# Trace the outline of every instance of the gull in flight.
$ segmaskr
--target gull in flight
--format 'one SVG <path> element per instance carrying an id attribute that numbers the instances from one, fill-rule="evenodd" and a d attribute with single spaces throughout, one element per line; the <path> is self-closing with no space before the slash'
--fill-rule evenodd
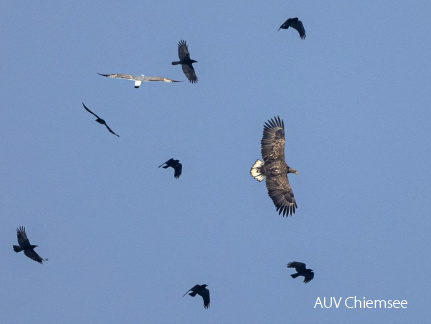
<path id="1" fill-rule="evenodd" d="M 104 76 L 110 78 L 117 78 L 130 80 L 135 81 L 135 88 L 139 88 L 143 81 L 144 82 L 154 81 L 163 82 L 171 82 L 169 83 L 176 82 L 181 82 L 183 81 L 178 81 L 163 77 L 156 76 L 154 77 L 149 76 L 149 77 L 143 76 L 145 75 L 137 76 L 129 75 L 120 73 L 118 74 L 102 74 L 98 73 L 99 75 Z"/>

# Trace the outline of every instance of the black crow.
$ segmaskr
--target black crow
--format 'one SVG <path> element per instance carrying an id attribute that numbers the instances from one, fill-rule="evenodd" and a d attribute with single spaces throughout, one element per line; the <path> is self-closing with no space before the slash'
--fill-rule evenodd
<path id="1" fill-rule="evenodd" d="M 82 103 L 84 107 L 86 110 L 97 118 L 98 119 L 94 120 L 100 124 L 105 125 L 109 132 L 110 132 L 118 137 L 120 136 L 114 132 L 106 123 L 105 120 L 101 119 L 99 116 L 94 113 L 89 109 L 86 107 L 84 103 Z"/>
<path id="2" fill-rule="evenodd" d="M 279 30 L 282 29 L 287 29 L 290 27 L 291 27 L 297 30 L 301 39 L 305 39 L 306 35 L 304 27 L 301 21 L 296 17 L 297 18 L 290 18 L 285 21 L 280 27 Z"/>
<path id="3" fill-rule="evenodd" d="M 25 231 L 25 227 L 21 227 L 23 226 L 17 228 L 17 237 L 19 246 L 17 245 L 13 245 L 13 247 L 14 251 L 18 253 L 19 252 L 24 251 L 24 254 L 28 257 L 42 264 L 43 264 L 43 261 L 48 261 L 48 259 L 44 259 L 39 256 L 34 250 L 34 248 L 38 247 L 38 245 L 31 245 L 29 239 L 28 239 Z"/>
<path id="4" fill-rule="evenodd" d="M 178 160 L 174 160 L 172 157 L 171 159 L 160 165 L 158 168 L 162 167 L 166 169 L 169 167 L 171 167 L 175 170 L 174 172 L 174 176 L 177 180 L 179 178 L 182 172 L 182 164 L 178 162 L 180 161 Z"/>
<path id="5" fill-rule="evenodd" d="M 178 54 L 180 61 L 176 61 L 172 62 L 172 65 L 176 65 L 180 64 L 182 65 L 182 69 L 188 80 L 192 83 L 197 83 L 198 79 L 195 73 L 195 71 L 192 65 L 193 63 L 197 63 L 197 61 L 190 59 L 190 55 L 186 41 L 182 40 L 178 43 Z"/>
<path id="6" fill-rule="evenodd" d="M 200 295 L 203 298 L 204 306 L 205 309 L 208 309 L 210 304 L 210 294 L 206 284 L 202 284 L 204 285 L 196 285 L 185 293 L 183 296 L 184 297 L 188 292 L 190 296 L 195 297 L 196 294 Z"/>
<path id="7" fill-rule="evenodd" d="M 285 138 L 284 123 L 278 116 L 265 123 L 261 143 L 261 153 L 264 161 L 258 160 L 255 162 L 250 171 L 251 176 L 260 182 L 266 178 L 266 183 L 268 194 L 273 201 L 277 211 L 284 216 L 294 215 L 297 204 L 294 195 L 288 180 L 287 173 L 293 173 L 298 174 L 297 171 L 289 167 L 286 163 L 284 154 Z"/>
<path id="8" fill-rule="evenodd" d="M 287 267 L 290 268 L 295 268 L 297 272 L 297 273 L 291 275 L 292 278 L 295 278 L 299 276 L 303 276 L 304 277 L 304 281 L 302 282 L 306 283 L 310 282 L 314 277 L 314 273 L 312 269 L 306 269 L 306 264 L 299 262 L 294 261 L 287 264 Z"/>

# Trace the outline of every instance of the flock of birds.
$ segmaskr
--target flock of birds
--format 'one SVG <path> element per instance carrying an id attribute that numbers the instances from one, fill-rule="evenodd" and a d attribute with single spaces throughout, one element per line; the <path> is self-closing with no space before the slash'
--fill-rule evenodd
<path id="1" fill-rule="evenodd" d="M 284 151 L 285 141 L 284 121 L 277 116 L 271 119 L 264 124 L 263 136 L 261 142 L 261 153 L 263 161 L 257 160 L 253 165 L 250 171 L 251 176 L 260 182 L 265 179 L 269 197 L 272 199 L 277 211 L 284 216 L 294 215 L 297 204 L 295 198 L 287 177 L 288 173 L 298 174 L 298 172 L 287 165 L 285 161 Z M 178 51 L 179 61 L 172 62 L 172 65 L 181 65 L 184 73 L 190 83 L 197 83 L 198 79 L 192 64 L 198 62 L 190 58 L 186 41 L 182 40 L 178 43 Z M 48 259 L 44 259 L 37 254 L 34 250 L 37 246 L 31 244 L 26 234 L 25 227 L 22 226 L 17 228 L 17 235 L 18 245 L 13 245 L 13 249 L 16 253 L 23 251 L 26 256 L 35 261 L 42 263 Z M 99 75 L 110 78 L 117 78 L 131 80 L 135 82 L 135 88 L 139 88 L 142 82 L 183 82 L 167 78 L 156 76 L 157 77 L 136 76 L 124 74 L 99 74 Z M 298 272 L 290 276 L 293 278 L 300 276 L 304 277 L 304 283 L 310 282 L 314 277 L 314 273 L 312 269 L 307 269 L 305 263 L 293 261 L 287 264 L 287 268 L 294 268 Z M 197 294 L 203 298 L 204 308 L 209 308 L 210 302 L 210 294 L 206 284 L 200 285 L 197 284 L 186 292 L 183 297 L 188 294 L 194 298 Z M 290 27 L 297 30 L 301 39 L 305 39 L 306 35 L 304 27 L 301 21 L 297 18 L 288 18 L 278 29 L 287 29 Z M 182 165 L 179 161 L 172 158 L 159 166 L 165 169 L 172 167 L 174 170 L 174 176 L 177 180 L 182 172 Z M 118 137 L 119 137 L 107 124 L 106 122 L 82 103 L 85 110 L 96 117 L 95 121 L 106 127 L 109 132 Z"/>

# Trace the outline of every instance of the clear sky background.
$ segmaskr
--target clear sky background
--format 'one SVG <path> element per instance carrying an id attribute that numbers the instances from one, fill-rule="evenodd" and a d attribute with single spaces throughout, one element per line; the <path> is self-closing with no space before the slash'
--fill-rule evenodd
<path id="1" fill-rule="evenodd" d="M 430 317 L 431 141 L 431 1 L 130 1 L 16 2 L 3 2 L 0 12 L 0 86 L 1 90 L 0 153 L 0 323 L 389 323 L 426 322 Z M 300 174 L 288 176 L 299 206 L 293 217 L 279 217 L 265 187 L 249 176 L 250 166 L 260 157 L 260 143 L 264 122 L 278 114 L 284 120 L 286 133 L 286 162 Z M 96 73 L 122 73 L 165 77 L 186 81 L 180 67 L 170 65 L 177 58 L 177 42 L 187 40 L 199 83 L 145 83 L 137 90 L 130 81 L 104 78 Z M 408 309 L 313 309 L 317 298 L 350 297 L 408 301 Z M 18 226 L 25 226 L 31 243 L 40 245 L 35 251 L 48 260 L 43 266 L 12 250 Z M 285 264 L 300 260 L 315 271 L 315 279 L 305 286 L 300 278 L 293 280 Z M 211 292 L 211 308 L 204 310 L 201 297 L 181 297 L 192 285 L 206 283 Z M 308 37 L 302 41 L 295 30 L 276 30 L 288 17 L 300 17 Z M 183 173 L 179 181 L 173 178 L 173 171 L 156 168 L 171 157 L 183 162 Z M 103 118 L 120 137 L 113 136 L 82 108 L 81 101 Z"/>

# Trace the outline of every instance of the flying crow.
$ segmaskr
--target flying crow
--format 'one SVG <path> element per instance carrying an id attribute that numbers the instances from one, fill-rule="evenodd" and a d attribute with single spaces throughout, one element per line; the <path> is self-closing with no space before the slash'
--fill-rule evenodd
<path id="1" fill-rule="evenodd" d="M 98 119 L 94 120 L 100 124 L 105 125 L 106 127 L 109 131 L 110 132 L 118 137 L 120 136 L 114 132 L 106 123 L 105 120 L 101 119 L 99 116 L 94 113 L 89 109 L 86 107 L 84 103 L 82 103 L 84 107 L 86 110 L 97 118 Z"/>
<path id="2" fill-rule="evenodd" d="M 297 18 L 290 18 L 285 21 L 280 27 L 279 30 L 282 29 L 287 29 L 290 27 L 291 27 L 297 30 L 301 39 L 305 39 L 306 35 L 304 27 L 301 21 L 296 17 Z"/>
<path id="3" fill-rule="evenodd" d="M 302 282 L 306 283 L 310 282 L 314 277 L 314 273 L 312 269 L 306 269 L 306 264 L 299 262 L 294 261 L 287 264 L 287 267 L 290 268 L 295 268 L 297 272 L 297 273 L 291 275 L 292 278 L 295 278 L 299 276 L 303 276 L 304 277 L 304 281 Z"/>
<path id="4" fill-rule="evenodd" d="M 13 245 L 13 247 L 14 251 L 18 253 L 19 252 L 24 251 L 24 254 L 28 257 L 42 264 L 43 264 L 43 261 L 48 261 L 48 259 L 44 259 L 39 256 L 34 250 L 34 248 L 38 247 L 38 245 L 31 245 L 29 239 L 28 239 L 25 231 L 25 227 L 21 227 L 23 226 L 17 228 L 17 237 L 19 246 L 17 245 Z"/>
<path id="5" fill-rule="evenodd" d="M 177 180 L 179 178 L 182 172 L 182 164 L 178 162 L 180 161 L 178 160 L 174 160 L 172 157 L 171 159 L 160 165 L 158 168 L 162 167 L 166 169 L 169 167 L 171 167 L 175 170 L 174 172 L 174 176 Z"/>
<path id="6" fill-rule="evenodd" d="M 188 80 L 192 83 L 197 83 L 198 79 L 195 73 L 195 71 L 192 65 L 193 63 L 197 63 L 197 61 L 190 59 L 190 55 L 186 41 L 182 40 L 178 43 L 178 54 L 180 61 L 176 61 L 172 62 L 172 65 L 176 65 L 180 64 L 182 65 L 182 69 Z"/>
<path id="7" fill-rule="evenodd" d="M 204 285 L 196 285 L 185 293 L 183 296 L 184 297 L 188 292 L 190 296 L 195 297 L 196 294 L 200 295 L 203 299 L 204 304 L 204 308 L 207 309 L 209 308 L 210 300 L 210 294 L 206 284 L 202 284 Z"/>

